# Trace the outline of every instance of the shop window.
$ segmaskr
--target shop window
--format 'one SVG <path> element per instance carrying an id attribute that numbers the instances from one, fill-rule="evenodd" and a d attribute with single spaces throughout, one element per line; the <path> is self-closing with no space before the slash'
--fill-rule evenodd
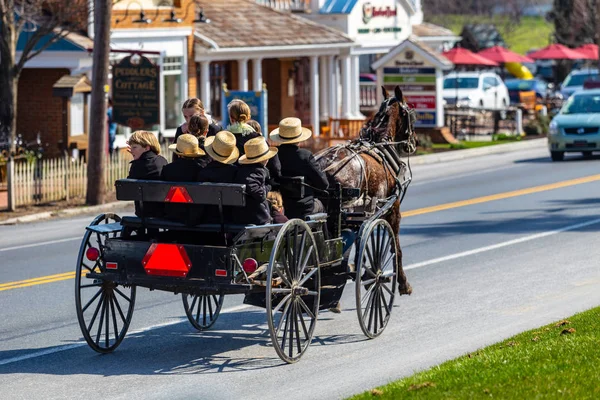
<path id="1" fill-rule="evenodd" d="M 181 95 L 181 74 L 175 75 L 164 75 L 164 92 L 163 99 L 165 106 L 165 129 L 176 129 L 180 123 L 181 113 L 180 108 L 183 101 Z"/>

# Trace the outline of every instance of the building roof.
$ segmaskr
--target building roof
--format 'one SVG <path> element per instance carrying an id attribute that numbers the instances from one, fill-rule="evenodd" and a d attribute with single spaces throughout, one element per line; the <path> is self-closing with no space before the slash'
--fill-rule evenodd
<path id="1" fill-rule="evenodd" d="M 212 22 L 195 24 L 196 37 L 208 49 L 277 46 L 347 44 L 352 44 L 353 40 L 339 31 L 316 23 L 288 12 L 279 11 L 258 4 L 250 0 L 202 0 L 198 3 L 203 9 L 205 16 Z"/>
<path id="2" fill-rule="evenodd" d="M 377 60 L 372 64 L 372 68 L 376 70 L 395 58 L 398 54 L 406 49 L 410 49 L 419 53 L 436 67 L 445 70 L 451 69 L 454 65 L 447 58 L 433 50 L 421 42 L 414 36 L 410 36 L 409 38 L 402 42 L 397 46 L 391 49 L 389 53 Z"/>
<path id="3" fill-rule="evenodd" d="M 352 10 L 358 1 L 359 0 L 326 0 L 324 4 L 319 11 L 319 13 L 324 14 L 349 14 Z"/>
<path id="4" fill-rule="evenodd" d="M 85 74 L 72 76 L 70 75 L 64 75 L 57 81 L 53 85 L 53 95 L 61 97 L 72 97 L 74 93 L 80 93 L 78 92 L 88 93 L 92 91 L 91 83 L 88 77 Z"/>
<path id="5" fill-rule="evenodd" d="M 452 37 L 458 37 L 451 30 L 434 24 L 428 23 L 420 23 L 422 24 L 412 25 L 412 34 L 420 38 L 433 37 L 445 37 L 443 36 Z"/>

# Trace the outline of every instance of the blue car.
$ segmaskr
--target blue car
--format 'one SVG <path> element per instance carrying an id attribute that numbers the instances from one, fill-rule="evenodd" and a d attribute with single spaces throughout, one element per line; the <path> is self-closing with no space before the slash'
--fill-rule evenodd
<path id="1" fill-rule="evenodd" d="M 544 81 L 540 79 L 532 79 L 528 80 L 520 79 L 509 79 L 505 81 L 506 88 L 508 88 L 510 101 L 511 104 L 516 104 L 520 103 L 519 93 L 525 91 L 535 91 L 537 99 L 542 99 L 546 97 L 548 93 L 548 84 Z"/>

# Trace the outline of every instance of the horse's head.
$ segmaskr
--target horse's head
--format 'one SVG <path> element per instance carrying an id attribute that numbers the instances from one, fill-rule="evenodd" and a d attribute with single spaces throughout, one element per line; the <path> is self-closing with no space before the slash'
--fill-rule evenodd
<path id="1" fill-rule="evenodd" d="M 382 85 L 382 91 L 384 99 L 378 111 L 371 120 L 367 122 L 361 131 L 361 137 L 378 143 L 387 141 L 400 142 L 404 143 L 401 148 L 405 151 L 410 153 L 414 152 L 416 145 L 416 137 L 413 126 L 416 118 L 413 108 L 412 110 L 405 101 L 400 88 L 396 86 L 394 92 L 394 96 L 390 97 L 386 89 Z"/>

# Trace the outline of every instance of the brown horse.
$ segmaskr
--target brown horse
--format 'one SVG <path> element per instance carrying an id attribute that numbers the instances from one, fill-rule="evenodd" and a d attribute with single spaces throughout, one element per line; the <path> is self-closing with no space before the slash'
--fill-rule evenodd
<path id="1" fill-rule="evenodd" d="M 320 166 L 326 173 L 331 183 L 340 183 L 342 187 L 360 189 L 361 196 L 357 199 L 345 204 L 343 209 L 351 211 L 375 211 L 378 200 L 386 199 L 393 194 L 399 181 L 403 180 L 406 169 L 404 164 L 400 165 L 401 171 L 397 176 L 389 164 L 383 161 L 376 151 L 368 151 L 376 146 L 387 147 L 388 152 L 393 151 L 397 154 L 414 152 L 416 145 L 416 139 L 413 128 L 413 122 L 414 114 L 405 102 L 400 88 L 396 86 L 394 96 L 389 98 L 387 91 L 382 87 L 384 99 L 377 113 L 361 129 L 360 138 L 350 143 L 337 145 L 318 152 L 315 156 Z M 398 286 L 400 294 L 411 294 L 412 289 L 402 268 L 402 253 L 399 245 L 400 209 L 400 198 L 393 205 L 391 211 L 385 217 L 392 227 L 399 251 L 398 264 Z"/>

